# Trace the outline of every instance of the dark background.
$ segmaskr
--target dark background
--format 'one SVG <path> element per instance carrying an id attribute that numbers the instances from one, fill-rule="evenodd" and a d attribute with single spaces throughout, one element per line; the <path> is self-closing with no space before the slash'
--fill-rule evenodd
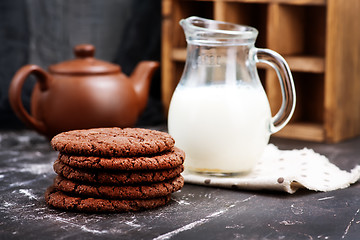
<path id="1" fill-rule="evenodd" d="M 15 116 L 9 104 L 8 97 L 9 84 L 16 71 L 24 65 L 29 64 L 36 64 L 46 69 L 50 65 L 73 58 L 73 47 L 78 44 L 85 43 L 93 44 L 96 48 L 95 57 L 107 61 L 119 64 L 125 74 L 129 75 L 140 60 L 155 60 L 160 61 L 161 17 L 161 0 L 106 0 L 102 1 L 96 0 L 1 0 L 0 7 L 0 128 L 4 129 L 15 128 L 25 128 L 24 124 Z M 160 68 L 153 77 L 148 104 L 147 108 L 140 118 L 137 125 L 156 125 L 164 122 L 160 93 Z M 22 96 L 24 105 L 29 111 L 29 101 L 35 80 L 31 76 L 24 86 Z"/>

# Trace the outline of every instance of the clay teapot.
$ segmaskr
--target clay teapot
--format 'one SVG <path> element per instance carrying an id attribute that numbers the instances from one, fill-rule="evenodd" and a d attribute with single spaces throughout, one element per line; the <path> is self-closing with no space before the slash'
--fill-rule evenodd
<path id="1" fill-rule="evenodd" d="M 143 61 L 138 64 L 129 78 L 122 73 L 120 66 L 94 58 L 95 47 L 86 43 L 75 47 L 74 52 L 77 58 L 50 66 L 48 73 L 36 65 L 27 65 L 18 70 L 10 83 L 9 94 L 9 101 L 16 115 L 26 124 L 40 133 L 50 138 L 58 133 L 69 130 L 99 127 L 130 127 L 134 126 L 139 116 L 146 107 L 152 75 L 159 66 L 159 62 Z M 31 74 L 35 75 L 37 82 L 34 87 L 31 98 L 31 115 L 26 111 L 22 103 L 21 96 L 22 87 L 27 78 Z"/>

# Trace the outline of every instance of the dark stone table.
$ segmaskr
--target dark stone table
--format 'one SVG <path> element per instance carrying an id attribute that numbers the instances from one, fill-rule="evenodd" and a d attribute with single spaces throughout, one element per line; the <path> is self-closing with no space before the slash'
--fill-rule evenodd
<path id="1" fill-rule="evenodd" d="M 264 192 L 233 190 L 207 187 L 186 184 L 182 190 L 174 194 L 171 202 L 167 206 L 153 210 L 135 213 L 107 214 L 86 214 L 60 211 L 48 208 L 44 201 L 44 193 L 47 187 L 52 184 L 55 174 L 52 169 L 52 165 L 58 154 L 52 151 L 46 139 L 31 131 L 0 131 L 0 239 L 163 239 L 360 239 L 360 183 L 355 184 L 346 189 L 329 192 L 317 192 L 302 190 L 292 195 L 279 192 Z M 276 139 L 271 140 L 281 149 L 287 149 L 309 147 L 326 156 L 340 168 L 348 170 L 360 163 L 360 137 L 337 144 L 325 144 Z"/>

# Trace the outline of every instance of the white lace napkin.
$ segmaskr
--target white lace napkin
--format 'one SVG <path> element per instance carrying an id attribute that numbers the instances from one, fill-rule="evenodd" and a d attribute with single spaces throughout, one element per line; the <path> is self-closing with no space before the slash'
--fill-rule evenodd
<path id="1" fill-rule="evenodd" d="M 329 161 L 326 157 L 315 152 L 311 149 L 305 148 L 301 150 L 280 150 L 272 144 L 269 144 L 266 149 L 261 160 L 258 162 L 253 171 L 245 175 L 233 177 L 224 177 L 206 176 L 190 173 L 185 171 L 182 175 L 187 183 L 199 184 L 209 186 L 241 189 L 256 190 L 274 190 L 285 191 L 289 193 L 293 193 L 300 188 L 306 188 L 310 190 L 321 191 L 330 191 L 345 188 L 359 180 L 360 176 L 360 165 L 358 165 L 349 172 L 340 169 Z"/>

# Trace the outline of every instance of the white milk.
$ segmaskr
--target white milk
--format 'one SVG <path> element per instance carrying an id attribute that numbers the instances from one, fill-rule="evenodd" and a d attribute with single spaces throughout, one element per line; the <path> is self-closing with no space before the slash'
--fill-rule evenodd
<path id="1" fill-rule="evenodd" d="M 271 116 L 270 108 L 265 94 L 262 88 L 257 89 L 249 86 L 240 85 L 232 86 L 224 85 L 218 86 L 210 85 L 212 86 L 192 87 L 186 87 L 178 86 L 172 98 L 169 111 L 168 122 L 169 133 L 174 137 L 177 146 L 185 151 L 186 155 L 185 162 L 185 168 L 190 171 L 220 173 L 236 173 L 249 171 L 261 156 L 270 136 L 269 127 Z"/>

